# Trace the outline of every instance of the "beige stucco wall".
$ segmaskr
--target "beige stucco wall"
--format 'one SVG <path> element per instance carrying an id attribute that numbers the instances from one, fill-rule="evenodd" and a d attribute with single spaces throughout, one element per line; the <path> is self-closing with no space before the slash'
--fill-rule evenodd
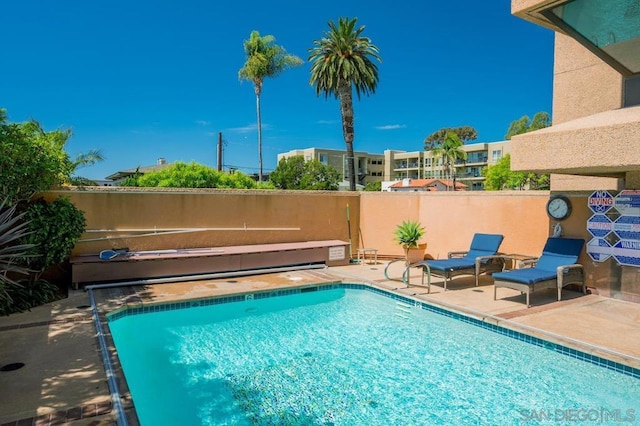
<path id="1" fill-rule="evenodd" d="M 138 235 L 153 232 L 86 232 L 81 239 L 104 238 L 99 241 L 78 243 L 73 254 L 97 253 L 102 250 L 126 247 L 133 251 L 226 246 L 323 240 L 339 240 L 348 241 L 347 206 L 349 204 L 352 238 L 356 239 L 360 215 L 358 194 L 348 192 L 204 190 L 170 191 L 104 189 L 100 190 L 68 191 L 47 193 L 46 198 L 64 195 L 69 196 L 74 204 L 86 213 L 87 230 L 100 230 L 210 228 L 223 228 L 216 230 L 121 238 L 128 235 Z"/>
<path id="2" fill-rule="evenodd" d="M 540 251 L 549 233 L 548 220 L 545 211 L 545 206 L 548 199 L 548 191 L 501 191 L 496 192 L 454 192 L 430 193 L 422 192 L 400 193 L 362 193 L 361 198 L 362 215 L 361 220 L 362 237 L 366 246 L 378 248 L 380 254 L 390 256 L 402 256 L 402 249 L 393 240 L 393 233 L 395 226 L 405 220 L 419 220 L 424 225 L 426 232 L 424 240 L 428 245 L 427 253 L 434 258 L 446 258 L 449 251 L 463 250 L 467 249 L 475 232 L 504 234 L 505 238 L 501 250 L 506 253 L 516 253 L 535 254 Z"/>
<path id="3" fill-rule="evenodd" d="M 601 112 L 620 108 L 622 104 L 623 90 L 623 78 L 618 72 L 572 38 L 561 33 L 555 33 L 555 40 L 553 99 L 553 112 L 552 116 L 554 125 Z"/>

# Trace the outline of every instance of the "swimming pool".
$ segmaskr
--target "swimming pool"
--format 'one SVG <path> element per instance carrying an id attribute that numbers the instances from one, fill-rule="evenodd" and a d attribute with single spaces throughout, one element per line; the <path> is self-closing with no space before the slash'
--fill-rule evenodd
<path id="1" fill-rule="evenodd" d="M 364 285 L 336 285 L 276 293 L 233 297 L 121 311 L 109 316 L 110 330 L 142 425 L 309 424 L 353 425 L 358 424 L 511 424 L 559 421 L 609 424 L 634 423 L 640 414 L 640 382 L 637 371 L 608 362 L 605 368 L 577 358 L 585 355 L 570 349 L 558 354 L 558 346 L 512 332 L 500 333 L 496 326 L 473 326 L 473 321 L 409 299 L 385 297 L 381 292 Z"/>

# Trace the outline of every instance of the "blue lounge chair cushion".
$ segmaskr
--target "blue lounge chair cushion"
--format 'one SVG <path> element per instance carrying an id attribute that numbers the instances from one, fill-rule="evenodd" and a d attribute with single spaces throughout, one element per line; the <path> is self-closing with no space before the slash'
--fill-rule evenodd
<path id="1" fill-rule="evenodd" d="M 424 263 L 428 264 L 431 269 L 434 270 L 446 271 L 453 270 L 459 270 L 473 268 L 475 267 L 475 258 L 470 259 L 466 257 L 461 258 L 455 258 L 443 260 L 433 260 L 425 261 Z"/>
<path id="2" fill-rule="evenodd" d="M 508 281 L 527 284 L 531 284 L 556 278 L 557 274 L 555 270 L 554 271 L 540 270 L 536 268 L 525 268 L 521 269 L 516 269 L 492 274 L 495 281 Z"/>
<path id="3" fill-rule="evenodd" d="M 504 237 L 499 234 L 484 234 L 476 233 L 473 238 L 468 256 L 476 257 L 481 256 L 490 255 L 494 255 L 498 250 Z M 484 254 L 472 255 L 473 252 L 481 252 Z"/>
<path id="4" fill-rule="evenodd" d="M 528 284 L 532 284 L 543 281 L 557 278 L 557 267 L 562 266 L 576 264 L 580 253 L 584 244 L 584 240 L 580 239 L 564 238 L 552 238 L 548 239 L 543 250 L 542 256 L 538 259 L 536 266 L 532 268 L 516 269 L 492 274 L 496 281 L 509 281 Z"/>
<path id="5" fill-rule="evenodd" d="M 449 271 L 475 268 L 475 262 L 477 257 L 486 256 L 491 256 L 496 254 L 504 237 L 499 234 L 484 234 L 476 233 L 473 238 L 469 251 L 464 257 L 439 260 L 431 260 L 423 262 L 428 264 L 431 269 L 443 271 L 447 270 Z"/>

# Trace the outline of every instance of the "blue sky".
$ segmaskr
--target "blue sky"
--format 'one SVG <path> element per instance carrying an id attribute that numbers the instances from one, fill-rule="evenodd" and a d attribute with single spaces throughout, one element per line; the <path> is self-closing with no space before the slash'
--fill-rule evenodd
<path id="1" fill-rule="evenodd" d="M 74 134 L 66 146 L 71 155 L 100 148 L 107 160 L 79 171 L 81 175 L 99 180 L 119 170 L 155 164 L 158 157 L 173 161 L 195 161 L 215 168 L 217 135 L 220 131 L 227 142 L 223 163 L 253 174 L 258 171 L 255 99 L 252 83 L 238 81 L 237 73 L 244 63 L 243 42 L 253 30 L 276 36 L 276 42 L 306 61 L 304 65 L 265 82 L 262 97 L 264 171 L 275 168 L 277 153 L 310 146 L 344 149 L 338 100 L 316 96 L 309 82 L 308 50 L 327 28 L 327 22 L 342 16 L 356 17 L 384 59 L 379 65 L 380 81 L 375 94 L 355 102 L 355 150 L 378 153 L 387 149 L 422 150 L 424 137 L 443 127 L 469 125 L 477 128 L 480 142 L 502 140 L 511 121 L 541 111 L 551 112 L 553 49 L 553 32 L 510 15 L 510 0 L 429 2 L 325 0 L 321 2 L 281 1 L 136 0 L 132 1 L 22 0 L 4 2 L 0 16 L 0 37 L 4 49 L 0 61 L 0 108 L 6 108 L 10 121 L 38 120 L 48 130 L 71 128 Z"/>

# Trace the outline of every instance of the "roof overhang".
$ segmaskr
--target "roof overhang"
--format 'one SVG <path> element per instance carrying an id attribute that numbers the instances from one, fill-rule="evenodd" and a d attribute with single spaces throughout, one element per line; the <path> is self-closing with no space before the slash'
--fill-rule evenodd
<path id="1" fill-rule="evenodd" d="M 517 171 L 615 177 L 624 177 L 627 171 L 640 171 L 640 106 L 607 111 L 566 122 L 533 132 L 512 137 L 511 166 L 512 170 Z"/>

